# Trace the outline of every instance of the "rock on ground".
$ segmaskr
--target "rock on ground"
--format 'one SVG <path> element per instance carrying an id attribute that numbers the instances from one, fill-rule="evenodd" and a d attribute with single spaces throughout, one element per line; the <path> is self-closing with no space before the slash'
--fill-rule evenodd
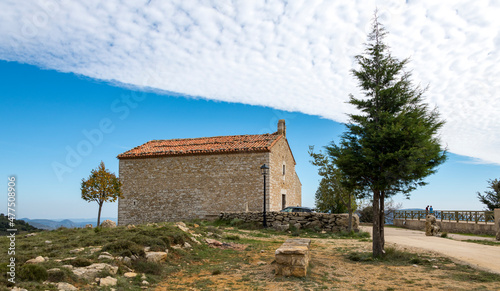
<path id="1" fill-rule="evenodd" d="M 114 275 L 118 272 L 118 267 L 112 266 L 108 264 L 104 263 L 95 263 L 91 265 L 86 267 L 84 267 L 76 268 L 72 270 L 73 272 L 76 276 L 84 278 L 88 280 L 92 280 L 97 277 L 98 273 L 102 271 L 107 271 L 112 274 Z"/>
<path id="2" fill-rule="evenodd" d="M 437 235 L 440 229 L 438 225 L 437 224 L 436 217 L 433 215 L 429 215 L 431 214 L 427 215 L 426 220 L 425 227 L 426 225 L 426 236 L 430 236 Z"/>
<path id="3" fill-rule="evenodd" d="M 174 224 L 180 229 L 185 232 L 189 232 L 189 229 L 184 222 L 178 222 Z"/>
<path id="4" fill-rule="evenodd" d="M 108 228 L 114 228 L 116 227 L 116 223 L 113 221 L 110 220 L 106 220 L 101 223 L 101 227 Z"/>
<path id="5" fill-rule="evenodd" d="M 58 283 L 57 284 L 57 289 L 59 290 L 66 291 L 79 290 L 76 287 L 68 283 L 64 282 L 60 282 Z"/>
<path id="6" fill-rule="evenodd" d="M 146 256 L 147 261 L 154 262 L 162 262 L 166 260 L 167 258 L 168 253 L 166 252 L 148 252 L 147 251 Z"/>
<path id="7" fill-rule="evenodd" d="M 79 248 L 71 250 L 68 252 L 72 254 L 77 253 L 84 251 L 84 250 L 83 246 L 82 248 Z"/>
<path id="8" fill-rule="evenodd" d="M 107 278 L 101 278 L 99 282 L 99 285 L 102 286 L 115 286 L 117 283 L 117 279 L 110 276 L 105 277 Z"/>
<path id="9" fill-rule="evenodd" d="M 133 272 L 126 272 L 125 274 L 124 272 L 124 277 L 129 278 L 135 278 L 137 275 L 137 273 Z"/>
<path id="10" fill-rule="evenodd" d="M 27 262 L 26 260 L 26 264 L 36 264 L 44 262 L 46 260 L 41 256 L 37 256 L 36 258 L 28 260 Z"/>
<path id="11" fill-rule="evenodd" d="M 110 255 L 102 254 L 100 256 L 99 254 L 98 260 L 104 260 L 102 259 L 113 260 L 114 258 L 114 257 Z"/>

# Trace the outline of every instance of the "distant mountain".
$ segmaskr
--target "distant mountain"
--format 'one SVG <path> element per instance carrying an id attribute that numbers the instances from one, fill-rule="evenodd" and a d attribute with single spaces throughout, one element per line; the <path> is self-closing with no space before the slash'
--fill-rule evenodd
<path id="1" fill-rule="evenodd" d="M 92 224 L 94 228 L 96 225 L 97 219 L 73 219 L 71 220 L 67 219 L 59 220 L 39 219 L 35 219 L 24 218 L 20 219 L 27 222 L 31 225 L 37 228 L 47 230 L 52 230 L 56 229 L 60 227 L 73 228 L 79 228 L 84 227 L 88 224 Z M 117 218 L 111 218 L 107 217 L 105 218 L 101 218 L 101 222 L 107 219 L 117 222 Z"/>
<path id="2" fill-rule="evenodd" d="M 22 220 L 18 220 L 14 219 L 14 227 L 9 226 L 11 221 L 10 221 L 7 216 L 2 213 L 1 215 L 0 213 L 0 234 L 2 235 L 6 235 L 7 233 L 7 229 L 18 229 L 16 230 L 20 232 L 23 231 L 28 231 L 30 231 L 28 232 L 40 230 L 34 226 L 30 224 L 29 224 Z"/>

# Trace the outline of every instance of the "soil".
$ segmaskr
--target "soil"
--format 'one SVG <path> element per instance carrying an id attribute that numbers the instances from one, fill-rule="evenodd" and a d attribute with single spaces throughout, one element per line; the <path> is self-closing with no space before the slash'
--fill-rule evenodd
<path id="1" fill-rule="evenodd" d="M 494 240 L 494 238 L 490 238 L 469 236 L 450 234 L 448 239 L 435 236 L 426 236 L 423 231 L 403 229 L 399 228 L 385 227 L 384 232 L 386 242 L 390 242 L 402 246 L 417 248 L 424 250 L 436 252 L 449 257 L 456 261 L 469 265 L 475 268 L 495 273 L 500 274 L 500 246 L 492 246 L 460 241 L 463 240 Z M 371 232 L 371 227 L 361 226 L 362 231 Z"/>
<path id="2" fill-rule="evenodd" d="M 274 250 L 278 244 L 270 244 L 262 250 L 258 250 L 251 248 L 238 251 L 242 258 L 241 263 L 237 267 L 233 266 L 229 269 L 224 269 L 218 274 L 211 271 L 209 266 L 198 273 L 191 273 L 184 270 L 170 275 L 167 280 L 159 284 L 156 290 L 305 290 L 330 290 L 334 289 L 343 290 L 500 290 L 500 282 L 481 279 L 475 280 L 477 271 L 469 268 L 457 266 L 455 262 L 442 258 L 441 254 L 409 246 L 400 246 L 386 241 L 386 248 L 391 247 L 413 252 L 431 259 L 431 263 L 426 265 L 400 265 L 388 263 L 374 262 L 370 263 L 350 261 L 347 257 L 348 253 L 354 251 L 364 251 L 369 252 L 371 248 L 371 242 L 352 239 L 320 239 L 312 238 L 310 267 L 306 278 L 280 277 L 275 276 Z M 253 237 L 249 230 L 247 237 L 257 240 L 283 242 L 289 237 L 281 236 L 274 236 L 270 238 Z M 467 276 L 472 276 L 470 280 Z"/>

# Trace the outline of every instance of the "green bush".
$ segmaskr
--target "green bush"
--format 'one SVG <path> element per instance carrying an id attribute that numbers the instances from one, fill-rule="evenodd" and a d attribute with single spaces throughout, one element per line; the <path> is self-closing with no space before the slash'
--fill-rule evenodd
<path id="1" fill-rule="evenodd" d="M 142 273 L 154 275 L 161 275 L 162 273 L 162 269 L 163 269 L 161 264 L 156 262 L 150 262 L 144 259 L 139 259 L 132 262 L 132 266 L 135 271 L 139 273 Z"/>
<path id="2" fill-rule="evenodd" d="M 134 255 L 140 257 L 144 257 L 145 255 L 145 251 L 144 253 L 143 247 L 129 240 L 117 240 L 119 241 L 112 242 L 105 245 L 102 250 L 107 251 L 115 255 L 132 257 L 130 256 Z"/>
<path id="3" fill-rule="evenodd" d="M 43 267 L 39 265 L 33 264 L 27 264 L 20 267 L 18 276 L 21 280 L 26 281 L 35 281 L 39 282 L 44 281 L 48 279 L 48 274 L 47 270 Z"/>
<path id="4" fill-rule="evenodd" d="M 225 238 L 228 240 L 240 240 L 240 237 L 237 235 L 227 235 Z"/>
<path id="5" fill-rule="evenodd" d="M 294 224 L 289 224 L 289 230 L 292 236 L 300 236 L 300 230 L 293 225 Z"/>
<path id="6" fill-rule="evenodd" d="M 235 227 L 240 226 L 244 223 L 244 221 L 240 219 L 236 218 L 235 218 L 230 221 L 230 225 Z"/>
<path id="7" fill-rule="evenodd" d="M 178 244 L 183 245 L 187 240 L 186 235 L 183 233 L 174 233 L 171 237 L 173 244 Z"/>
<path id="8" fill-rule="evenodd" d="M 65 272 L 61 270 L 54 270 L 49 272 L 48 273 L 48 280 L 52 282 L 61 282 L 65 280 L 66 276 Z"/>
<path id="9" fill-rule="evenodd" d="M 140 234 L 137 235 L 131 239 L 131 241 L 139 245 L 152 247 L 152 249 L 158 247 L 163 250 L 167 247 L 167 244 L 160 238 L 148 236 Z"/>
<path id="10" fill-rule="evenodd" d="M 70 260 L 70 264 L 75 267 L 84 267 L 88 266 L 92 264 L 92 261 L 88 259 L 84 258 L 77 258 Z"/>
<path id="11" fill-rule="evenodd" d="M 207 232 L 217 233 L 218 234 L 222 233 L 222 231 L 220 229 L 213 226 L 207 226 L 206 231 L 207 229 Z"/>
<path id="12" fill-rule="evenodd" d="M 448 237 L 448 233 L 446 232 L 442 232 L 441 235 L 442 238 L 447 238 Z"/>
<path id="13" fill-rule="evenodd" d="M 373 261 L 372 253 L 366 252 L 352 252 L 348 254 L 348 259 L 352 260 L 350 261 L 362 262 L 366 262 Z"/>
<path id="14" fill-rule="evenodd" d="M 360 210 L 359 214 L 359 218 L 360 222 L 369 223 L 373 223 L 374 219 L 373 214 L 373 208 L 372 206 L 368 206 Z"/>

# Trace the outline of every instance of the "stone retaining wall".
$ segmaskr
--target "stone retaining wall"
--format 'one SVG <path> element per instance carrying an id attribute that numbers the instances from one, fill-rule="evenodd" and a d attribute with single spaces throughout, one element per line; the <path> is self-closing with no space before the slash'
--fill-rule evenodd
<path id="1" fill-rule="evenodd" d="M 500 208 L 496 208 L 498 209 L 494 209 L 495 224 L 496 238 L 499 242 L 500 240 Z"/>
<path id="2" fill-rule="evenodd" d="M 299 229 L 302 228 L 308 228 L 328 231 L 331 232 L 348 231 L 348 214 L 337 214 L 315 213 L 297 213 L 275 212 L 266 212 L 266 218 L 268 225 L 280 229 L 286 229 L 288 225 L 293 226 Z M 220 219 L 227 220 L 240 219 L 246 222 L 257 222 L 262 223 L 263 217 L 263 212 L 240 212 L 236 213 L 221 213 L 219 216 Z M 359 217 L 355 214 L 353 214 L 353 231 L 359 231 Z"/>
<path id="3" fill-rule="evenodd" d="M 437 220 L 437 224 L 440 228 L 440 232 L 462 233 L 483 234 L 496 235 L 495 225 L 492 223 L 484 224 L 486 223 L 479 223 L 477 224 L 473 222 L 467 223 L 460 223 L 444 221 Z M 408 220 L 394 219 L 394 225 L 397 226 L 402 227 L 410 229 L 421 230 L 425 230 L 425 219 L 419 220 Z"/>

